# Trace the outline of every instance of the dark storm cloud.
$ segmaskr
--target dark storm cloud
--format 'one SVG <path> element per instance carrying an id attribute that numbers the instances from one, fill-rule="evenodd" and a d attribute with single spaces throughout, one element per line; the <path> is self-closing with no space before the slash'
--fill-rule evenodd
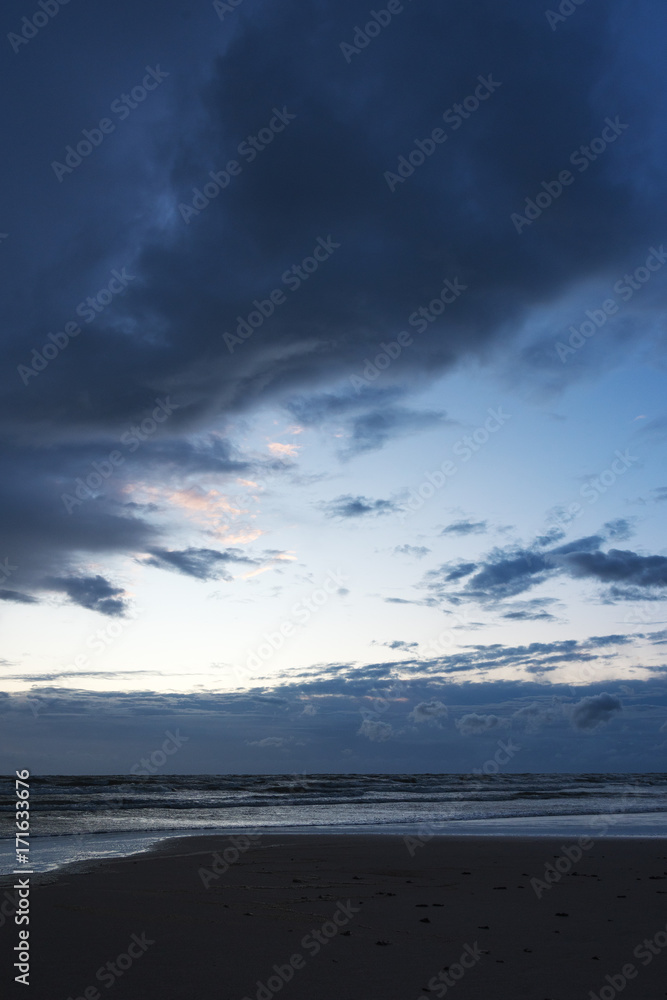
<path id="1" fill-rule="evenodd" d="M 352 496 L 348 494 L 339 497 L 323 505 L 328 517 L 353 518 L 371 515 L 379 515 L 393 513 L 399 509 L 399 505 L 393 501 L 381 499 L 374 500 L 361 496 Z"/>
<path id="2" fill-rule="evenodd" d="M 486 532 L 488 528 L 488 521 L 475 522 L 468 520 L 463 520 L 451 524 L 442 530 L 440 534 L 444 536 L 449 535 L 458 535 L 463 536 L 473 534 L 482 534 Z"/>
<path id="3" fill-rule="evenodd" d="M 265 3 L 252 18 L 241 10 L 225 55 L 209 65 L 210 83 L 198 93 L 183 89 L 183 56 L 157 98 L 168 117 L 158 137 L 148 132 L 141 151 L 147 162 L 166 151 L 174 210 L 234 155 L 239 142 L 270 122 L 275 105 L 296 117 L 251 163 L 240 155 L 243 171 L 219 197 L 186 225 L 176 212 L 172 229 L 157 240 L 148 227 L 133 264 L 136 281 L 96 321 L 88 341 L 80 340 L 29 386 L 36 409 L 60 388 L 43 393 L 43 381 L 60 384 L 91 361 L 92 340 L 108 365 L 91 384 L 91 420 L 107 421 L 129 407 L 143 385 L 179 381 L 185 406 L 179 422 L 220 406 L 245 407 L 267 391 L 279 393 L 333 374 L 362 371 L 366 355 L 441 287 L 444 270 L 470 284 L 448 320 L 437 321 L 394 363 L 409 372 L 445 365 L 488 344 L 529 307 L 621 259 L 656 230 L 655 206 L 629 171 L 627 146 L 613 147 L 533 226 L 519 236 L 509 216 L 566 164 L 570 151 L 599 133 L 606 115 L 624 114 L 632 123 L 620 140 L 635 149 L 653 124 L 649 107 L 638 112 L 626 95 L 623 73 L 611 80 L 605 70 L 617 47 L 612 13 L 581 11 L 565 36 L 545 30 L 543 14 L 526 2 L 501 10 L 488 0 L 471 15 L 462 1 L 441 9 L 410 11 L 399 33 L 388 32 L 349 67 L 341 57 L 339 42 L 353 27 L 359 9 L 353 3 L 325 4 L 323 9 L 272 8 Z M 487 103 L 449 132 L 447 142 L 392 194 L 382 176 L 413 146 L 415 135 L 427 136 L 449 107 L 473 91 L 490 72 L 502 84 Z M 231 355 L 221 342 L 222 330 L 232 330 L 274 286 L 282 286 L 289 301 L 271 317 L 270 343 L 263 327 Z M 293 292 L 280 281 L 285 270 L 299 263 L 329 231 L 341 247 Z M 110 142 L 74 176 L 61 188 L 65 206 L 90 195 L 93 176 L 106 168 Z M 174 34 L 182 26 L 170 6 L 162 8 L 158 34 Z M 131 321 L 146 330 L 144 341 L 120 340 L 118 331 Z M 199 123 L 185 130 L 174 117 L 186 100 Z M 102 244 L 97 217 L 87 227 L 94 253 Z M 37 322 L 20 346 L 38 344 L 42 326 Z M 633 11 L 635 21 L 651 17 L 651 3 Z M 637 60 L 625 73 L 641 75 L 644 65 Z M 92 87 L 104 91 L 104 65 Z M 113 385 L 125 386 L 123 397 L 114 400 Z M 633 196 L 633 223 L 623 192 Z M 207 373 L 205 365 L 213 356 L 219 363 Z"/>
<path id="4" fill-rule="evenodd" d="M 176 404 L 168 423 L 171 445 L 149 436 L 135 458 L 156 477 L 177 467 L 233 473 L 243 465 L 219 443 L 203 449 L 184 438 L 209 428 L 211 421 L 275 400 L 297 413 L 297 399 L 316 399 L 341 381 L 348 387 L 336 415 L 347 435 L 346 458 L 442 419 L 400 405 L 401 394 L 465 360 L 507 351 L 526 317 L 594 276 L 622 274 L 666 229 L 660 104 L 643 98 L 662 89 L 663 57 L 653 25 L 663 14 L 656 0 L 583 7 L 562 31 L 551 32 L 542 10 L 526 0 L 500 6 L 493 0 L 406 8 L 399 30 L 388 30 L 348 63 L 339 44 L 353 35 L 360 8 L 350 0 L 276 6 L 256 0 L 222 26 L 209 3 L 194 9 L 174 0 L 141 4 L 120 1 L 102 8 L 70 5 L 40 35 L 1 65 L 8 150 L 2 217 L 7 307 L 0 430 L 7 449 L 0 471 L 11 487 L 0 511 L 0 552 L 14 552 L 23 588 L 45 574 L 66 579 L 81 556 L 167 547 L 148 520 L 114 515 L 93 499 L 67 520 L 52 481 L 55 458 L 77 479 L 76 458 L 85 435 L 96 460 L 167 394 Z M 569 165 L 569 153 L 599 135 L 610 115 L 629 126 L 538 219 L 518 233 L 510 218 Z M 59 181 L 50 166 L 107 114 L 115 131 Z M 166 75 L 155 92 L 123 119 L 111 110 L 113 100 L 142 81 L 148 62 Z M 385 178 L 437 127 L 448 137 L 392 191 Z M 517 593 L 548 571 L 529 553 L 508 569 L 505 593 Z M 180 205 L 202 204 L 202 188 L 234 158 L 242 168 L 215 197 L 184 220 Z M 554 384 L 566 376 L 552 346 L 524 355 L 516 365 L 545 372 Z M 496 81 L 475 112 L 442 116 L 480 87 L 479 78 Z M 439 316 L 432 309 L 447 278 L 466 288 Z M 270 145 L 243 153 L 239 145 L 264 129 L 274 129 Z M 127 274 L 124 289 L 105 302 L 113 270 Z M 89 324 L 78 309 L 89 297 L 102 306 Z M 499 567 L 479 585 L 503 593 Z M 49 84 L 34 100 L 35 79 L 47 72 Z M 17 29 L 16 16 L 5 11 L 6 33 Z M 381 353 L 391 361 L 386 371 L 372 366 Z M 67 341 L 65 324 L 74 322 L 82 330 Z M 401 329 L 414 338 L 396 353 Z M 270 293 L 278 288 L 284 298 L 271 310 Z M 241 341 L 230 351 L 224 333 Z M 641 335 L 630 323 L 623 338 Z M 92 66 L 80 53 L 97 53 Z"/>
<path id="5" fill-rule="evenodd" d="M 233 578 L 227 568 L 230 563 L 253 564 L 257 561 L 246 557 L 240 550 L 232 549 L 221 552 L 216 550 L 201 548 L 189 548 L 185 550 L 170 550 L 155 548 L 149 550 L 150 557 L 141 561 L 145 564 L 161 568 L 166 568 L 202 580 L 222 579 L 228 581 Z"/>

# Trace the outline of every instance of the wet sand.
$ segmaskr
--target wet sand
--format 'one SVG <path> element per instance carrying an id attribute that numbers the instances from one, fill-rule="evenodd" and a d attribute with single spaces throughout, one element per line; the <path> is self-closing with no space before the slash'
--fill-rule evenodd
<path id="1" fill-rule="evenodd" d="M 0 929 L 2 995 L 30 996 L 33 1000 L 99 1000 L 269 1000 L 276 995 L 291 1000 L 422 1000 L 445 996 L 463 1000 L 614 1000 L 661 1000 L 667 996 L 667 840 L 602 839 L 578 849 L 574 840 L 437 837 L 425 842 L 389 836 L 283 836 L 274 834 L 247 839 L 193 837 L 166 841 L 152 852 L 97 864 L 85 872 L 68 869 L 39 885 L 34 875 L 30 898 L 31 988 L 14 985 L 9 953 L 18 940 L 18 928 L 8 919 Z"/>

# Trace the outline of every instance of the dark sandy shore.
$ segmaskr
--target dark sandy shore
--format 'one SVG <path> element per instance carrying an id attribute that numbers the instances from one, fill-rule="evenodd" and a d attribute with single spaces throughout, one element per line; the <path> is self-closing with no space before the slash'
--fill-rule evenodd
<path id="1" fill-rule="evenodd" d="M 600 840 L 587 846 L 578 861 L 574 841 L 535 839 L 435 838 L 410 850 L 401 837 L 266 835 L 253 841 L 198 837 L 170 841 L 151 853 L 100 864 L 86 872 L 64 871 L 52 881 L 32 887 L 30 902 L 31 987 L 15 986 L 9 956 L 19 929 L 9 920 L 0 929 L 2 995 L 45 1000 L 110 997 L 114 1000 L 267 1000 L 277 995 L 288 1000 L 429 1000 L 436 997 L 488 1000 L 614 1000 L 663 1000 L 667 995 L 667 840 Z M 545 882 L 545 865 L 552 863 L 563 870 L 556 881 Z"/>

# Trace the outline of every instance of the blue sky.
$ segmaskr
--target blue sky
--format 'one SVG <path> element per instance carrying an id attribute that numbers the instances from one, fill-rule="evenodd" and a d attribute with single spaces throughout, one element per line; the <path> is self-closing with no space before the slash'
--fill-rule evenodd
<path id="1" fill-rule="evenodd" d="M 48 772 L 123 772 L 179 725 L 189 738 L 168 765 L 178 772 L 453 771 L 479 767 L 502 739 L 522 743 L 511 770 L 660 771 L 667 746 L 665 484 L 664 302 L 667 277 L 661 20 L 656 0 L 601 8 L 591 0 L 560 22 L 528 2 L 406 6 L 356 53 L 345 48 L 371 15 L 359 3 L 322 1 L 298 8 L 245 0 L 234 9 L 170 2 L 136 7 L 123 1 L 90 9 L 66 6 L 36 33 L 20 25 L 35 14 L 28 3 L 5 12 L 5 133 L 13 137 L 4 178 L 0 224 L 6 298 L 2 399 L 0 561 L 1 674 L 6 767 Z"/>

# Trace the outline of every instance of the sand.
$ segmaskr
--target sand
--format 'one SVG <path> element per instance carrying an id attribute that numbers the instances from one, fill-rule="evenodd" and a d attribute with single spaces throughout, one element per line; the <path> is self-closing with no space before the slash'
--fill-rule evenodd
<path id="1" fill-rule="evenodd" d="M 667 997 L 667 840 L 605 839 L 586 843 L 578 859 L 574 840 L 439 837 L 424 841 L 385 836 L 287 836 L 271 834 L 253 840 L 197 837 L 168 840 L 149 853 L 97 864 L 84 872 L 69 868 L 45 883 L 32 886 L 30 901 L 31 988 L 14 985 L 10 954 L 19 930 L 10 920 L 0 928 L 2 994 L 41 1000 L 97 999 L 128 1000 L 308 1000 L 426 1000 L 436 997 L 494 1000 L 611 1000 L 619 994 L 628 1000 L 657 1000 Z"/>

